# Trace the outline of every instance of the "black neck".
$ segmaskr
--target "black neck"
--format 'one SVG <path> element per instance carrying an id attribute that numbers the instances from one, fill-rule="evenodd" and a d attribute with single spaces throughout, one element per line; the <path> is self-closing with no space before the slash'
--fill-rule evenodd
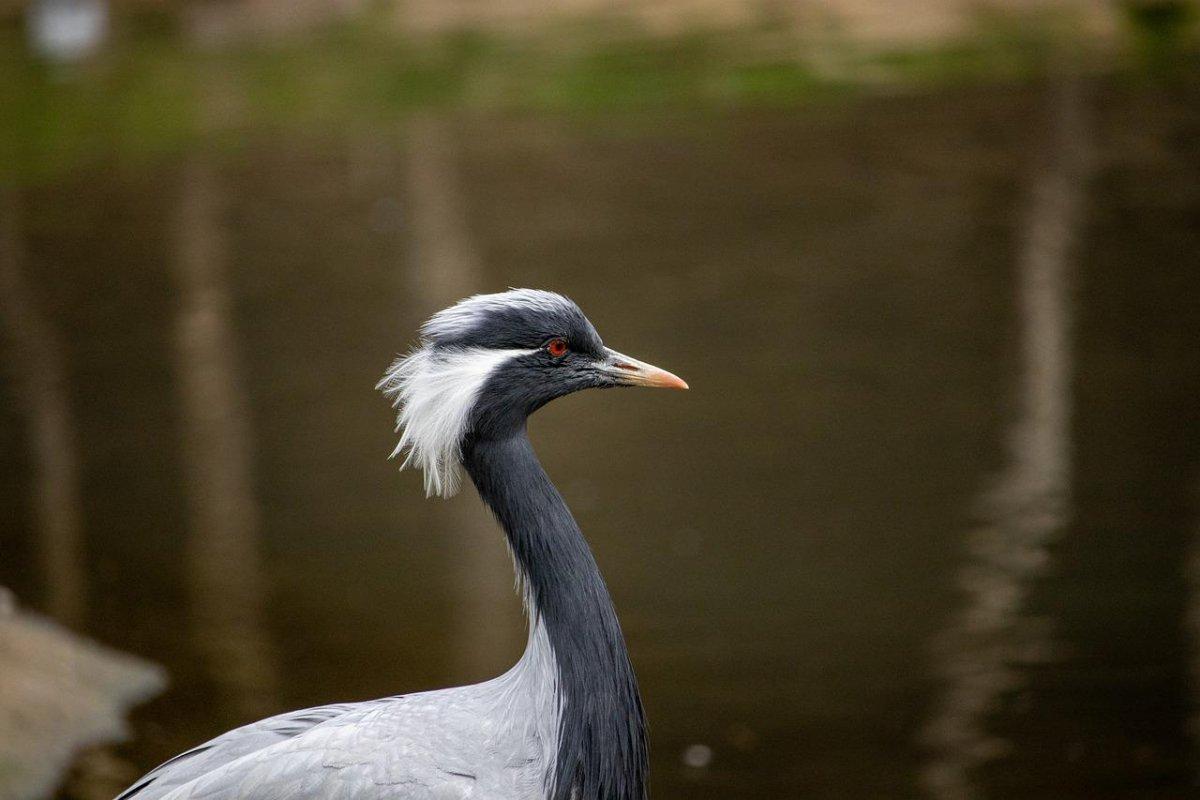
<path id="1" fill-rule="evenodd" d="M 636 681 L 611 599 L 591 552 L 575 520 L 538 461 L 523 430 L 507 439 L 469 440 L 463 450 L 463 462 L 478 491 L 503 526 L 519 569 L 527 583 L 534 623 L 544 625 L 557 663 L 562 710 L 555 780 L 551 800 L 644 800 L 646 796 L 647 753 L 644 716 Z"/>

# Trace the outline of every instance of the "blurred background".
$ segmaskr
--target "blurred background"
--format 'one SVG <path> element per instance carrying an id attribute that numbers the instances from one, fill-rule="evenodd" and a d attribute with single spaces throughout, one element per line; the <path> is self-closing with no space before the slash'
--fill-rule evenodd
<path id="1" fill-rule="evenodd" d="M 159 761 L 231 727 L 280 710 L 478 681 L 507 669 L 524 646 L 523 623 L 501 537 L 474 495 L 425 501 L 419 476 L 388 462 L 394 414 L 372 385 L 429 314 L 464 295 L 519 286 L 555 289 L 576 298 L 610 345 L 684 375 L 690 394 L 590 393 L 557 402 L 533 419 L 534 442 L 591 540 L 621 615 L 649 710 L 654 798 L 1184 798 L 1200 786 L 1200 78 L 1196 4 L 1182 0 L 891 0 L 573 0 L 552 4 L 520 0 L 3 0 L 0 4 L 0 586 L 0 800 L 103 800 Z"/>

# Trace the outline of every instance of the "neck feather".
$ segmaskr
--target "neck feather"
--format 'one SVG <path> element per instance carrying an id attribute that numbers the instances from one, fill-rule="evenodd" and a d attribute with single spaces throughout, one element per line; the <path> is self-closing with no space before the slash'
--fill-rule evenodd
<path id="1" fill-rule="evenodd" d="M 647 763 L 644 716 L 636 680 L 611 599 L 588 545 L 566 505 L 540 465 L 523 431 L 505 439 L 468 441 L 463 448 L 463 463 L 481 496 L 503 526 L 526 592 L 531 629 L 540 624 L 545 628 L 557 668 L 560 709 L 556 764 L 550 800 L 645 800 Z"/>

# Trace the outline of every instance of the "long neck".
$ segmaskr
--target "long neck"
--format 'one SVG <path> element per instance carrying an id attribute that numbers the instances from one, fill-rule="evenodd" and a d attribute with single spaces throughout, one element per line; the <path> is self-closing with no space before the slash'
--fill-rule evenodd
<path id="1" fill-rule="evenodd" d="M 647 753 L 644 716 L 636 680 L 611 599 L 591 552 L 575 520 L 538 461 L 523 430 L 510 438 L 466 442 L 463 462 L 478 491 L 503 526 L 528 593 L 530 626 L 543 625 L 556 663 L 561 708 L 555 777 L 550 796 L 553 800 L 645 800 L 646 794 Z"/>

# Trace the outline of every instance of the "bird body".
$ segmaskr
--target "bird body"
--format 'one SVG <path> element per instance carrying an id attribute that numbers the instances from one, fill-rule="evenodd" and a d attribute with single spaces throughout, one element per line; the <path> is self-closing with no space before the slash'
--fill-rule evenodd
<path id="1" fill-rule="evenodd" d="M 422 346 L 395 363 L 380 385 L 397 405 L 400 442 L 393 454 L 424 470 L 427 493 L 453 494 L 463 468 L 504 530 L 514 561 L 529 621 L 528 643 L 519 662 L 505 674 L 480 684 L 286 713 L 231 731 L 161 765 L 120 795 L 118 800 L 468 800 L 645 800 L 647 757 L 643 708 L 615 610 L 589 547 L 564 502 L 539 463 L 524 430 L 527 416 L 554 398 L 584 388 L 636 385 L 687 387 L 679 378 L 605 348 L 591 325 L 571 300 L 549 292 L 515 291 L 470 298 L 435 316 L 422 329 Z"/>
<path id="2" fill-rule="evenodd" d="M 533 643 L 511 671 L 486 683 L 356 703 L 332 705 L 279 715 L 235 730 L 181 755 L 149 774 L 125 796 L 143 798 L 233 800 L 237 798 L 394 798 L 398 800 L 465 800 L 470 797 L 503 800 L 533 800 L 544 797 L 546 772 L 553 759 L 554 694 L 545 676 L 544 649 Z"/>

